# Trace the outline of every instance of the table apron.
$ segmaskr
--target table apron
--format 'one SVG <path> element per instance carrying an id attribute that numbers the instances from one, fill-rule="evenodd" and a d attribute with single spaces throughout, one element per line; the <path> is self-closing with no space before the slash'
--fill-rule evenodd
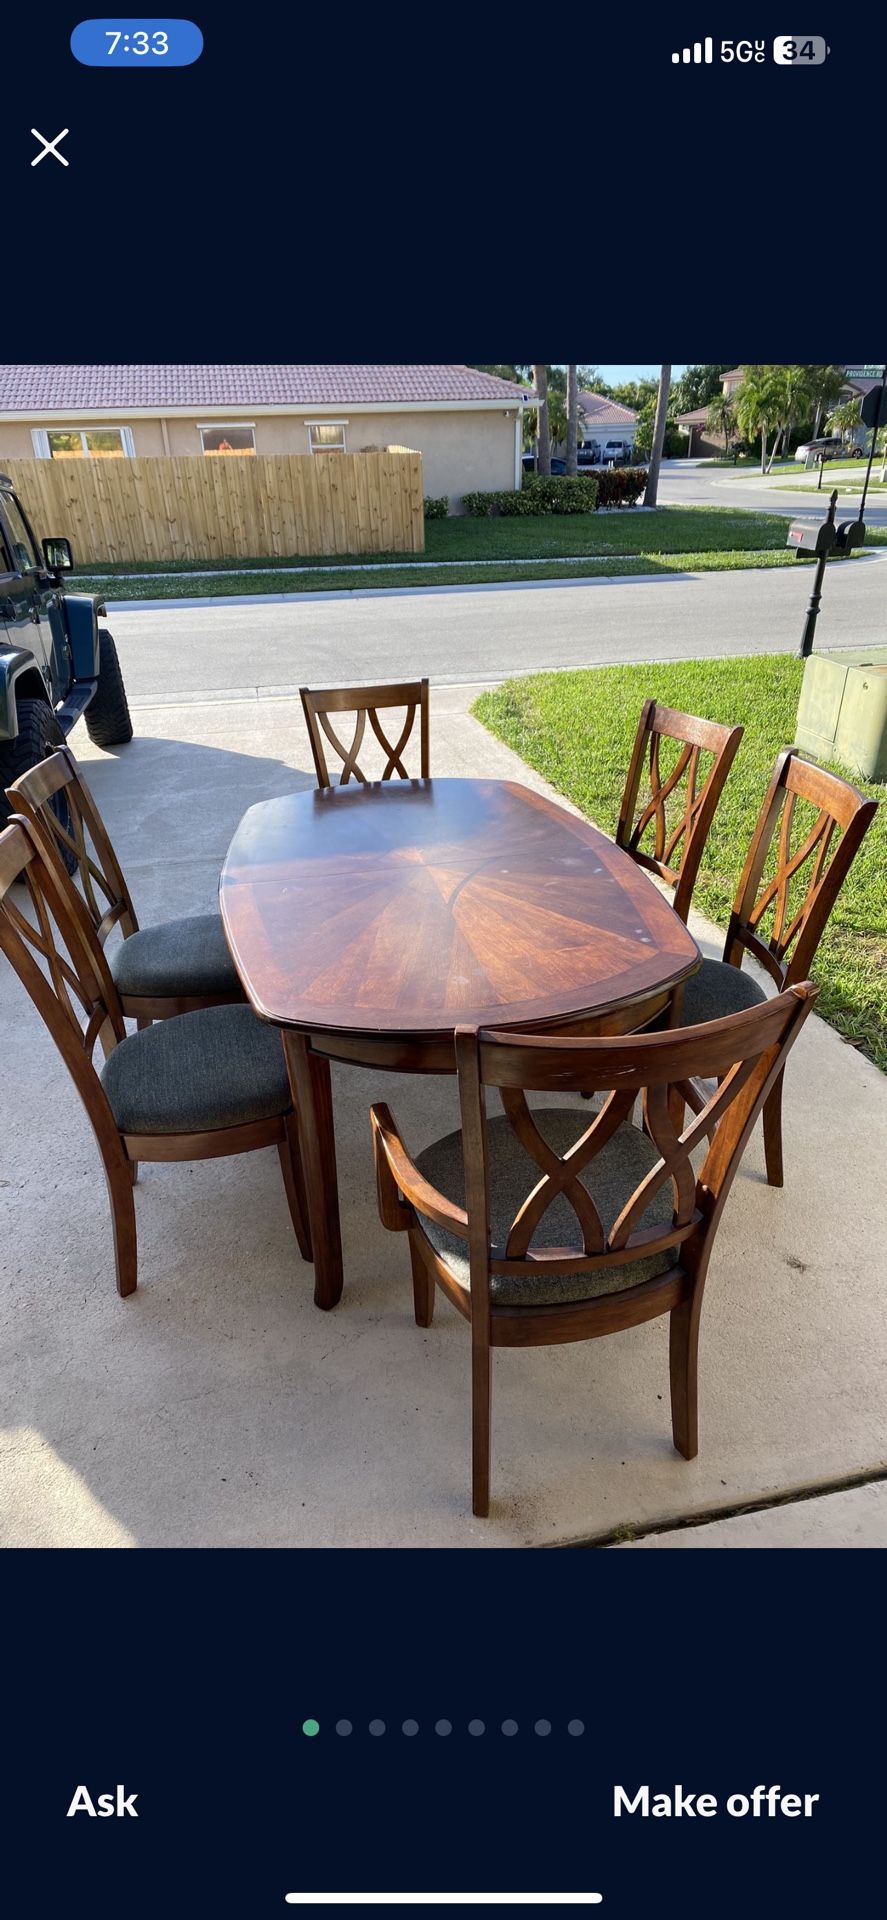
<path id="1" fill-rule="evenodd" d="M 313 1052 L 333 1061 L 393 1072 L 451 1074 L 455 1072 L 454 1031 L 429 1034 L 380 1035 L 367 1032 L 337 1033 L 327 1030 L 301 1028 Z M 644 995 L 643 999 L 603 1010 L 562 1017 L 554 1021 L 513 1023 L 493 1028 L 497 1032 L 527 1032 L 544 1037 L 618 1037 L 642 1030 L 670 1006 L 677 988 L 669 986 Z"/>

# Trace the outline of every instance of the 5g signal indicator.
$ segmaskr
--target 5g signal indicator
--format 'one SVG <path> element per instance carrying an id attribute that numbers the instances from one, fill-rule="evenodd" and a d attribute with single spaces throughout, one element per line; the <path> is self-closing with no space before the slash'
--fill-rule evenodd
<path id="1" fill-rule="evenodd" d="M 686 47 L 681 51 L 672 52 L 671 59 L 673 64 L 711 64 L 713 60 L 713 40 L 711 36 L 705 37 L 704 42 L 694 42 L 692 48 Z"/>

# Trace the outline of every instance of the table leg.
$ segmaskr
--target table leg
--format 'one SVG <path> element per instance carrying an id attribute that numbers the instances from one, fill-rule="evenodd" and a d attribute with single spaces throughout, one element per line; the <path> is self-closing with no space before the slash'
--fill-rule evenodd
<path id="1" fill-rule="evenodd" d="M 315 1272 L 314 1304 L 326 1311 L 336 1305 L 342 1294 L 343 1274 L 330 1068 L 328 1059 L 312 1051 L 308 1036 L 285 1029 L 282 1035 L 285 1057 L 297 1115 L 305 1177 Z"/>

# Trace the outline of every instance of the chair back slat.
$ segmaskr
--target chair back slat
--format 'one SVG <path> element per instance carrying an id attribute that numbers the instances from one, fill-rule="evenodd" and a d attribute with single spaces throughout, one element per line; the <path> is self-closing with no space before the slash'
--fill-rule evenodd
<path id="1" fill-rule="evenodd" d="M 644 703 L 632 752 L 615 839 L 637 862 L 675 888 L 674 909 L 686 920 L 695 880 L 720 796 L 743 734 L 742 726 L 729 727 L 670 709 L 650 699 Z M 661 746 L 663 739 L 678 745 L 678 752 L 669 773 L 663 772 Z M 704 775 L 700 768 L 700 754 L 712 756 Z"/>
<path id="2" fill-rule="evenodd" d="M 81 769 L 70 749 L 64 745 L 42 762 L 19 777 L 7 791 L 8 802 L 67 860 L 76 861 L 76 876 L 99 941 L 103 944 L 113 927 L 119 925 L 125 937 L 139 928 L 126 882 L 103 821 Z"/>
<path id="3" fill-rule="evenodd" d="M 755 829 L 728 926 L 724 957 L 730 964 L 741 965 L 743 949 L 754 955 L 781 988 L 807 976 L 835 901 L 877 810 L 877 802 L 864 796 L 848 782 L 788 748 L 779 755 Z M 806 810 L 806 818 L 799 812 L 799 801 Z"/>
<path id="4" fill-rule="evenodd" d="M 117 993 L 84 903 L 53 850 L 45 845 L 28 821 L 16 815 L 0 836 L 0 945 L 55 1040 L 94 1124 L 98 1116 L 113 1127 L 107 1100 L 92 1061 L 97 1039 L 107 1055 L 126 1035 Z M 25 888 L 34 919 L 22 912 L 10 892 L 17 881 Z"/>
<path id="5" fill-rule="evenodd" d="M 488 1289 L 490 1273 L 594 1271 L 674 1247 L 676 1264 L 688 1240 L 707 1259 L 711 1236 L 757 1114 L 815 1000 L 816 989 L 804 984 L 748 1010 L 702 1026 L 610 1039 L 553 1039 L 460 1029 L 456 1046 L 462 1123 L 472 1288 Z M 646 1135 L 659 1158 L 641 1172 L 614 1219 L 607 1221 L 582 1178 L 630 1117 L 640 1095 Z M 490 1240 L 490 1167 L 485 1088 L 497 1089 L 508 1124 L 527 1159 L 527 1188 L 500 1243 Z M 566 1151 L 558 1152 L 543 1135 L 545 1108 L 530 1110 L 526 1092 L 580 1092 L 606 1095 L 590 1122 L 576 1109 L 576 1138 Z M 569 1205 L 577 1221 L 577 1241 L 573 1248 L 533 1243 L 548 1210 L 560 1199 Z M 705 1104 L 685 1114 L 685 1095 L 710 1081 Z M 666 1188 L 671 1218 L 650 1220 L 648 1212 Z M 691 1156 L 706 1140 L 710 1143 L 700 1171 L 695 1170 Z"/>
<path id="6" fill-rule="evenodd" d="M 429 768 L 428 679 L 393 685 L 323 689 L 302 688 L 300 692 L 319 787 L 332 786 L 324 745 L 324 736 L 342 762 L 337 784 L 347 785 L 352 778 L 368 785 L 375 777 L 385 781 L 394 777 L 411 778 L 403 757 L 412 734 L 417 713 L 420 717 L 420 778 L 427 779 Z M 365 739 L 367 719 L 384 756 L 381 774 L 370 774 L 360 765 L 359 756 Z M 391 740 L 379 717 L 380 711 L 405 708 L 405 718 L 396 739 Z M 346 744 L 328 716 L 351 712 L 355 717 L 351 742 Z"/>

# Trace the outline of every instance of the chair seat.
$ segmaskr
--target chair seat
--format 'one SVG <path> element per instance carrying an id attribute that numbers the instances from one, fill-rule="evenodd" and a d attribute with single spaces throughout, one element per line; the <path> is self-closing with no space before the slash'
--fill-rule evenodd
<path id="1" fill-rule="evenodd" d="M 292 1102 L 279 1030 L 261 1021 L 247 1005 L 230 1005 L 197 1010 L 154 1025 L 121 1041 L 102 1067 L 101 1079 L 119 1129 L 125 1133 L 151 1135 L 212 1131 L 282 1115 L 290 1109 Z"/>
<path id="2" fill-rule="evenodd" d="M 108 956 L 111 974 L 122 997 L 198 997 L 242 991 L 227 945 L 218 911 L 176 919 L 142 929 L 120 943 Z"/>
<path id="3" fill-rule="evenodd" d="M 668 1269 L 679 1258 L 677 1249 L 594 1272 L 553 1275 L 491 1274 L 490 1299 L 498 1306 L 547 1306 L 581 1301 L 630 1288 Z M 659 1151 L 639 1128 L 624 1122 L 579 1177 L 593 1198 L 606 1233 L 649 1170 L 660 1160 Z M 489 1121 L 487 1130 L 491 1196 L 491 1237 L 493 1247 L 502 1249 L 516 1211 L 535 1183 L 533 1164 L 504 1115 Z M 459 1207 L 465 1204 L 461 1129 L 432 1144 L 416 1157 L 416 1165 L 428 1181 Z M 571 1246 L 582 1258 L 582 1244 L 577 1215 L 561 1195 L 544 1214 L 531 1241 L 531 1252 L 553 1246 Z M 593 1117 L 577 1108 L 533 1108 L 533 1119 L 545 1139 L 561 1156 L 578 1139 Z M 469 1287 L 468 1245 L 423 1215 L 422 1230 L 460 1285 Z M 673 1218 L 672 1187 L 668 1181 L 653 1197 L 639 1225 L 671 1226 Z"/>
<path id="4" fill-rule="evenodd" d="M 721 961 L 704 959 L 700 968 L 685 984 L 681 1023 L 685 1026 L 696 1025 L 748 1009 L 763 1002 L 768 995 L 748 971 Z"/>

